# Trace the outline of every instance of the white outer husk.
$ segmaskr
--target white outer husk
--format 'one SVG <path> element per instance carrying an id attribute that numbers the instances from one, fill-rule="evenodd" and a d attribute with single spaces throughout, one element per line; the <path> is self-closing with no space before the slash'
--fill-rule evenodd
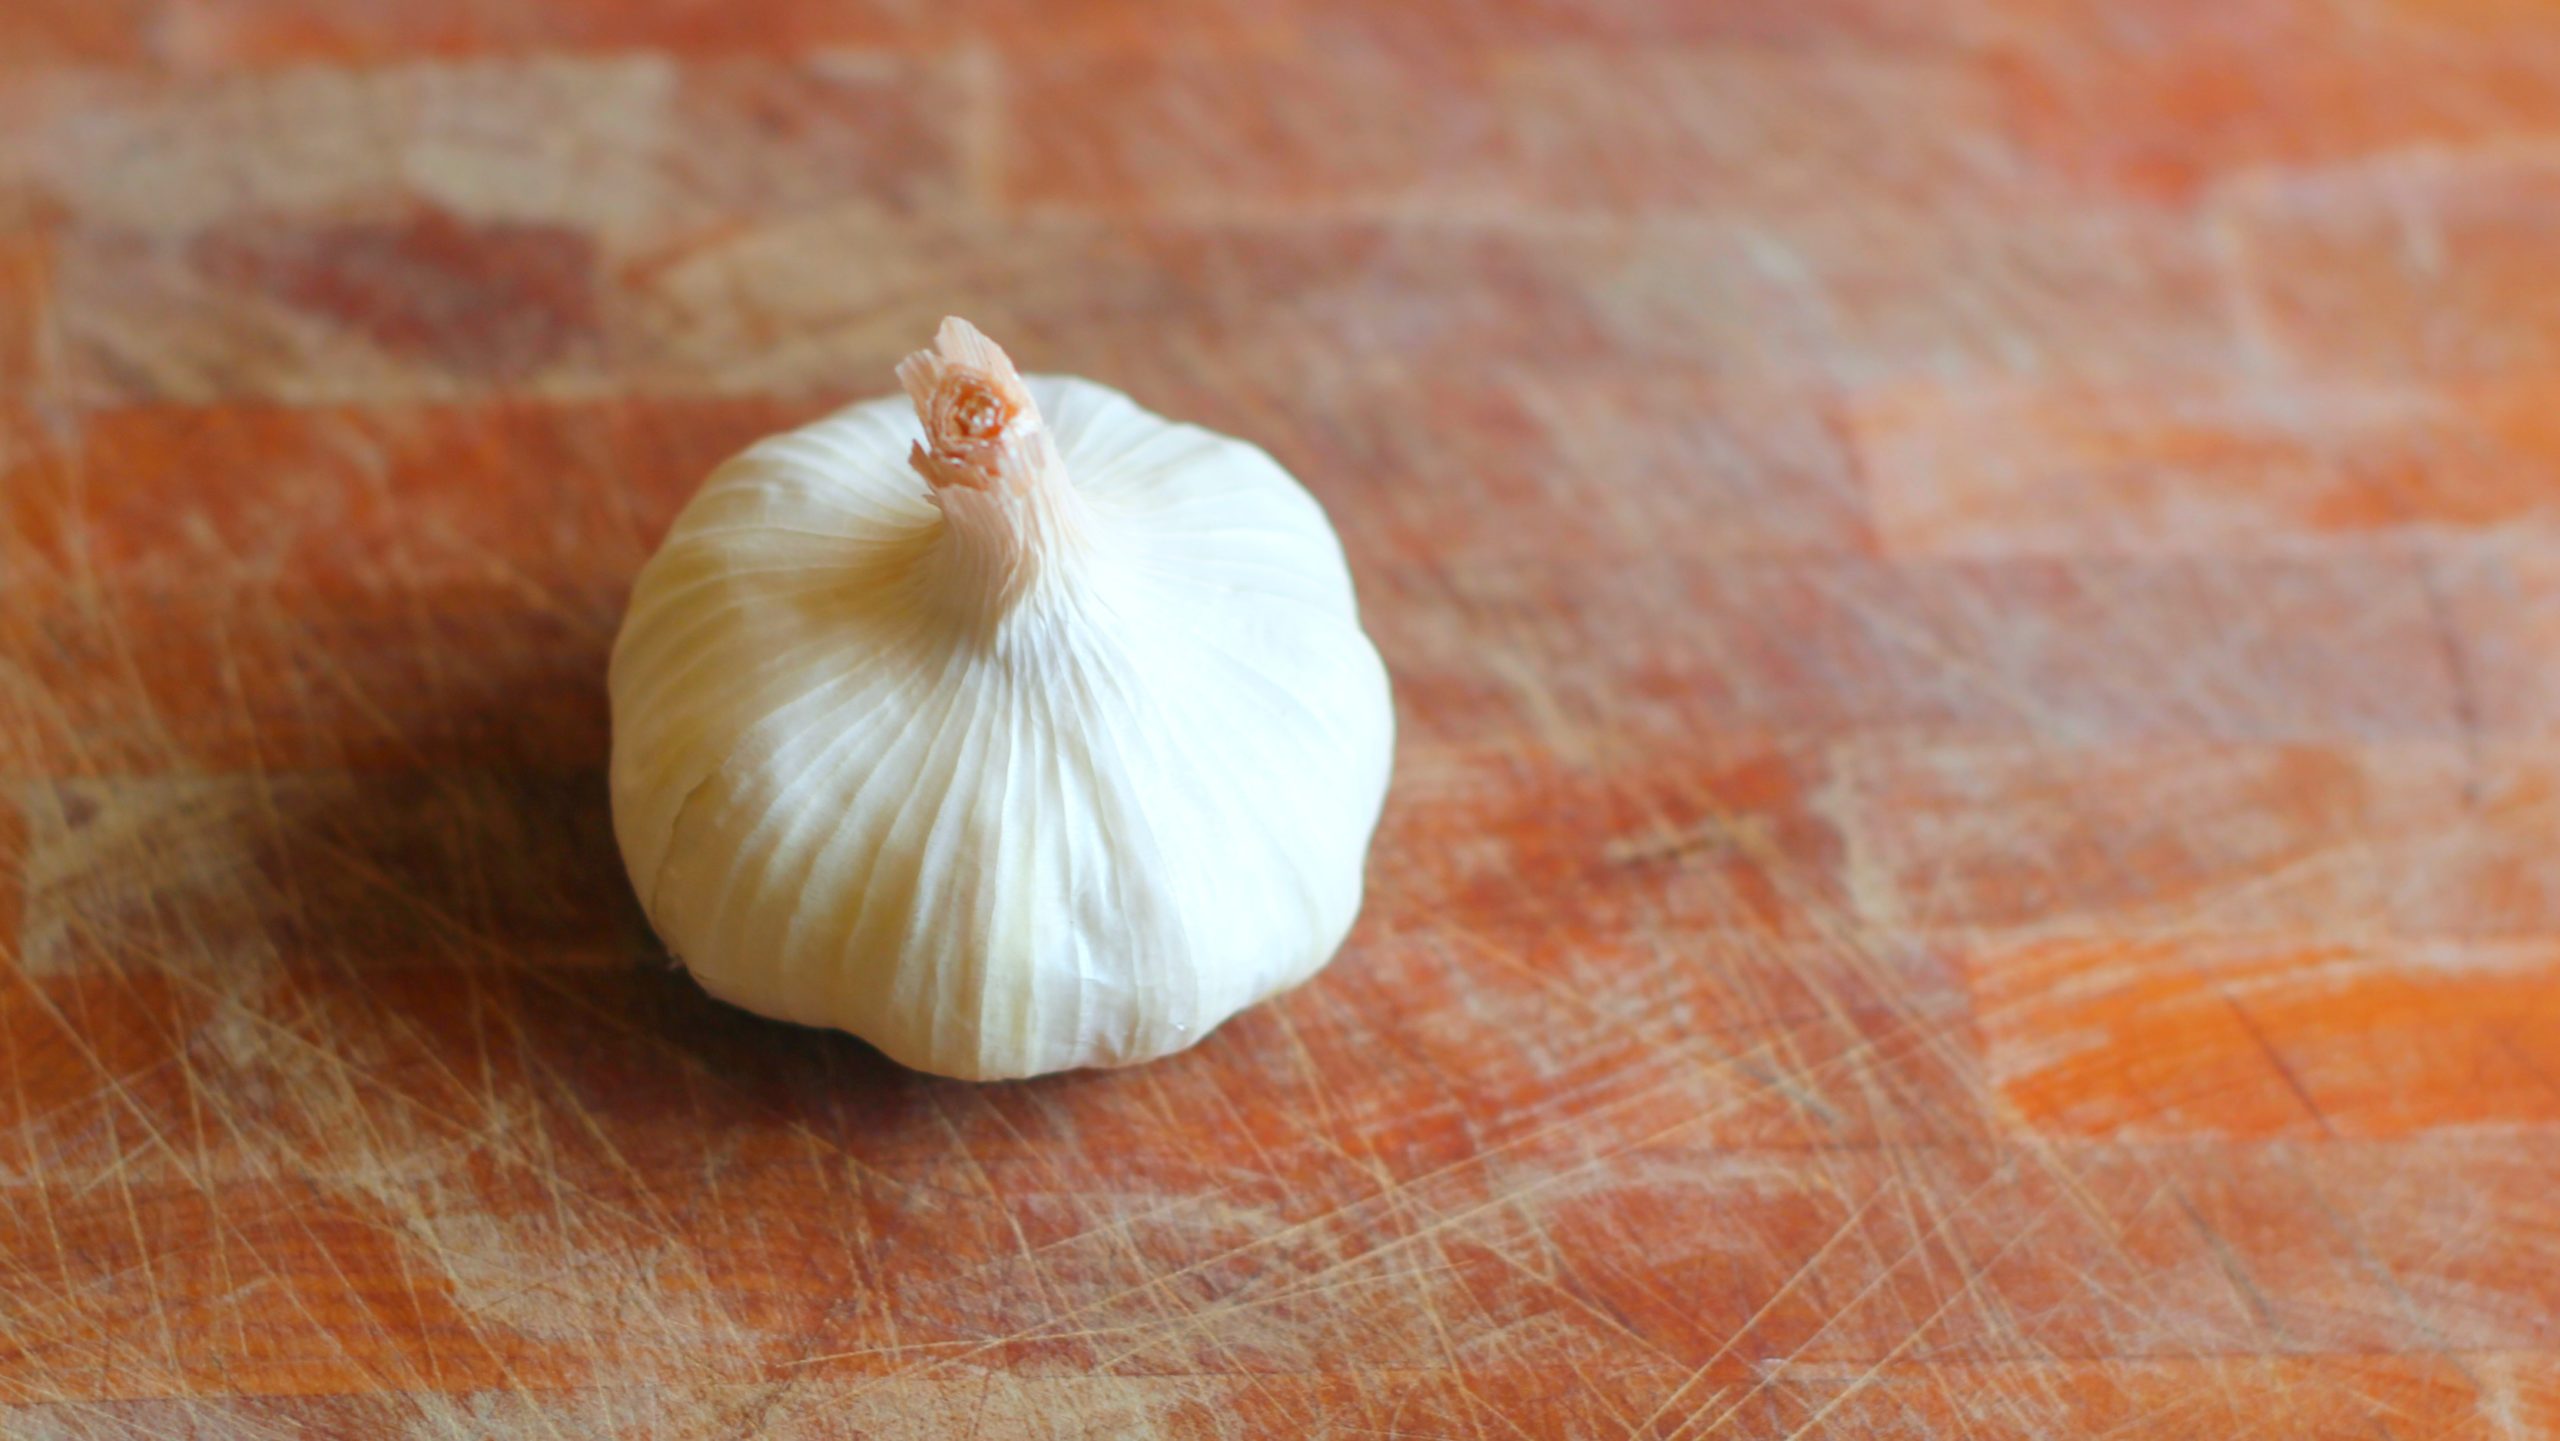
<path id="1" fill-rule="evenodd" d="M 1337 950 L 1361 903 L 1363 861 L 1387 785 L 1394 727 L 1385 671 L 1360 626 L 1341 547 L 1313 498 L 1259 448 L 1151 415 L 1114 390 L 1072 378 L 1029 379 L 1081 503 L 1083 544 L 999 618 L 983 602 L 984 582 L 956 563 L 943 512 L 905 458 L 921 427 L 903 399 L 875 400 L 759 444 L 714 473 L 638 578 L 612 660 L 612 798 L 617 837 L 633 882 L 660 936 L 711 992 L 757 1012 L 855 1032 L 907 1066 L 964 1078 L 998 1078 L 1143 1061 L 1187 1047 L 1236 1011 L 1309 978 Z"/>

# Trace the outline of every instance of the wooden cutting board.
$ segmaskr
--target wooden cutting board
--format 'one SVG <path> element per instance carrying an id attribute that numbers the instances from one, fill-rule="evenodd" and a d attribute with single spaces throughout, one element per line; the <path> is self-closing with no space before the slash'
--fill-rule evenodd
<path id="1" fill-rule="evenodd" d="M 2560 11 L 2524 0 L 1839 0 L 1109 3 L 12 0 L 0 17 L 0 1432 L 11 1436 L 2543 1437 L 2560 1424 Z M 1400 760 L 1359 930 L 1321 980 L 1157 1066 L 982 1088 L 906 1075 L 851 1039 L 768 1024 L 707 1000 L 653 945 L 620 876 L 605 809 L 602 668 L 629 578 L 699 477 L 749 438 L 875 392 L 947 311 L 974 317 L 1031 368 L 1079 372 L 1270 447 L 1331 509 L 1398 688 Z"/>

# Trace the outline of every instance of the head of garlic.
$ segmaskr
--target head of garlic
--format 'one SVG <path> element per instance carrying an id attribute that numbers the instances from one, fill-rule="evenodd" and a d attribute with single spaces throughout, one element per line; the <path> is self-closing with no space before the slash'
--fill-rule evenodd
<path id="1" fill-rule="evenodd" d="M 1391 762 L 1393 719 L 1385 670 L 1360 624 L 1341 546 L 1315 500 L 1258 447 L 1152 415 L 1118 392 L 1077 378 L 1021 377 L 994 343 L 957 318 L 898 369 L 908 396 L 870 401 L 758 444 L 714 472 L 638 577 L 610 664 L 613 816 L 622 857 L 653 926 L 707 989 L 754 1012 L 852 1031 L 907 1066 L 962 1078 L 1001 1078 L 1143 1061 L 1187 1047 L 1236 1011 L 1307 979 L 1334 954 L 1353 920 Z"/>

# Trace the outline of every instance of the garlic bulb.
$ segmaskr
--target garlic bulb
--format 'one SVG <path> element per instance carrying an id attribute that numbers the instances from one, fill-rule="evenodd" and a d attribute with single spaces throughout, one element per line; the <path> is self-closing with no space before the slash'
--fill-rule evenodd
<path id="1" fill-rule="evenodd" d="M 1391 762 L 1392 714 L 1385 669 L 1361 628 L 1342 549 L 1314 499 L 1259 448 L 1150 414 L 1116 391 L 1075 378 L 1023 377 L 985 336 L 957 318 L 898 369 L 909 400 L 877 399 L 757 444 L 712 475 L 638 577 L 611 662 L 613 819 L 627 869 L 658 934 L 713 994 L 769 1016 L 851 1030 L 905 1065 L 962 1078 L 998 1078 L 1142 1061 L 1184 1048 L 1238 1010 L 1307 979 L 1333 955 L 1353 920 Z"/>

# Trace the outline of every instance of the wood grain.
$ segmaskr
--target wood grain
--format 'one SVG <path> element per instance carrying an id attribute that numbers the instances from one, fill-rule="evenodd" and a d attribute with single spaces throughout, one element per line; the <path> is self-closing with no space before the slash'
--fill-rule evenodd
<path id="1" fill-rule="evenodd" d="M 1122 3 L 22 1 L 0 8 L 0 1431 L 13 1436 L 1995 1436 L 2560 1437 L 2560 289 L 2560 14 L 2528 0 L 1815 0 Z M 702 473 L 748 439 L 871 392 L 946 311 L 973 316 L 1032 368 L 1081 372 L 1269 446 L 1332 510 L 1399 691 L 1400 760 L 1360 929 L 1320 981 L 1141 1071 L 967 1088 L 711 1003 L 665 961 L 620 880 L 605 807 L 602 669 L 628 580 Z"/>

